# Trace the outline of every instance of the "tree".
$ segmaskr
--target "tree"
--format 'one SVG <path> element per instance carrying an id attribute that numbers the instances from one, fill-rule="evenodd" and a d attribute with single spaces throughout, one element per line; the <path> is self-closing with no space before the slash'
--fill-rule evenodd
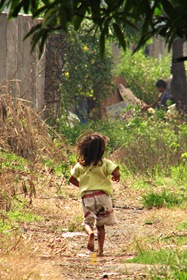
<path id="1" fill-rule="evenodd" d="M 176 38 L 173 44 L 173 60 L 171 72 L 173 77 L 171 81 L 171 95 L 174 97 L 176 104 L 177 109 L 183 113 L 183 112 L 187 113 L 187 83 L 186 79 L 185 66 L 183 61 L 175 61 L 176 58 L 184 56 L 183 55 L 183 49 L 184 39 L 180 38 Z"/>
<path id="2" fill-rule="evenodd" d="M 9 7 L 10 11 L 9 18 L 17 17 L 18 13 L 22 11 L 26 13 L 30 12 L 34 18 L 43 15 L 43 21 L 31 29 L 27 36 L 33 35 L 33 49 L 38 43 L 40 47 L 40 53 L 42 53 L 45 42 L 49 34 L 56 30 L 64 30 L 68 33 L 69 25 L 73 25 L 74 29 L 78 30 L 81 26 L 85 18 L 94 23 L 94 29 L 100 33 L 100 53 L 103 58 L 104 54 L 106 37 L 110 37 L 111 33 L 113 33 L 125 51 L 127 44 L 127 30 L 130 28 L 138 32 L 140 36 L 135 48 L 135 52 L 146 43 L 148 39 L 156 35 L 163 36 L 170 49 L 172 44 L 177 37 L 187 40 L 187 1 L 181 0 L 67 0 L 39 0 L 1 0 L 0 7 L 0 13 L 5 7 Z M 186 58 L 175 58 L 176 62 Z"/>
<path id="3" fill-rule="evenodd" d="M 44 21 L 31 29 L 29 35 L 33 34 L 33 48 L 39 42 L 41 50 L 50 32 L 56 30 L 63 30 L 67 32 L 69 24 L 73 25 L 76 31 L 79 29 L 85 18 L 93 22 L 95 26 L 95 30 L 100 30 L 100 48 L 101 54 L 103 54 L 105 45 L 105 40 L 113 31 L 120 45 L 125 49 L 127 44 L 126 31 L 129 27 L 135 30 L 141 34 L 136 50 L 145 44 L 147 40 L 156 34 L 158 34 L 164 37 L 170 48 L 172 43 L 176 37 L 187 39 L 187 1 L 181 0 L 110 0 L 58 0 L 54 1 L 50 0 L 1 0 L 0 7 L 0 13 L 6 6 L 10 9 L 9 18 L 17 17 L 18 13 L 22 11 L 26 13 L 31 13 L 34 19 L 35 18 L 42 15 Z"/>
<path id="4" fill-rule="evenodd" d="M 65 111 L 73 111 L 78 115 L 81 121 L 85 121 L 89 117 L 95 118 L 100 117 L 100 110 L 102 102 L 111 91 L 111 87 L 112 77 L 111 73 L 112 63 L 112 56 L 110 50 L 107 49 L 104 58 L 101 60 L 99 53 L 99 42 L 97 34 L 94 34 L 95 38 L 93 41 L 93 31 L 87 34 L 86 30 L 90 27 L 90 22 L 85 21 L 81 29 L 80 28 L 78 33 L 73 30 L 65 37 L 64 41 L 66 46 L 62 51 L 64 58 L 64 66 L 62 70 L 61 87 L 61 93 L 62 109 Z M 92 113 L 94 108 L 94 114 Z"/>

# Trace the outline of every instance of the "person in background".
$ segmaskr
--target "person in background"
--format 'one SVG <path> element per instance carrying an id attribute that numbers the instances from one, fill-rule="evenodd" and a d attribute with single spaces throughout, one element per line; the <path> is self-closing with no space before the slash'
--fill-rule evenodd
<path id="1" fill-rule="evenodd" d="M 145 111 L 150 108 L 156 106 L 157 106 L 157 109 L 162 109 L 167 110 L 167 102 L 169 99 L 169 94 L 167 90 L 167 85 L 165 81 L 161 79 L 157 81 L 155 86 L 156 86 L 157 89 L 159 93 L 158 99 L 153 102 L 152 104 L 144 106 L 143 109 L 143 111 Z"/>
<path id="2" fill-rule="evenodd" d="M 113 181 L 119 182 L 120 176 L 119 167 L 110 160 L 103 157 L 108 139 L 107 137 L 95 132 L 81 136 L 77 144 L 78 162 L 71 171 L 71 176 L 69 179 L 70 183 L 71 183 L 79 188 L 82 200 L 82 205 L 84 216 L 84 222 L 85 230 L 89 237 L 88 238 L 87 249 L 90 251 L 94 251 L 94 226 L 96 222 L 98 246 L 98 256 L 102 256 L 105 237 L 105 225 L 113 225 L 117 223 L 113 207 L 112 206 L 112 201 L 111 197 L 113 193 L 113 187 L 109 176 L 111 176 Z"/>

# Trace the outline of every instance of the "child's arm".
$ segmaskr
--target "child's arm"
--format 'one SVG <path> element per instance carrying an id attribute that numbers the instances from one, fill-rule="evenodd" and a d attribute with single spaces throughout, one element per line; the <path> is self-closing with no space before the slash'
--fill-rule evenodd
<path id="1" fill-rule="evenodd" d="M 112 173 L 112 180 L 118 182 L 120 181 L 120 176 L 119 167 L 117 167 Z"/>
<path id="2" fill-rule="evenodd" d="M 69 182 L 78 187 L 79 187 L 79 182 L 75 177 L 71 176 L 69 179 Z"/>

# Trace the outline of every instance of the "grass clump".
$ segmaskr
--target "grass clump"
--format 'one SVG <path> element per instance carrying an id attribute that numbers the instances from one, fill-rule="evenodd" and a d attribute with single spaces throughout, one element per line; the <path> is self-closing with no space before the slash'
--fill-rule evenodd
<path id="1" fill-rule="evenodd" d="M 0 220 L 0 233 L 5 234 L 10 233 L 18 229 L 20 229 L 20 233 L 21 232 L 22 226 L 23 224 L 30 223 L 36 221 L 41 221 L 43 218 L 41 216 L 35 215 L 32 211 L 24 210 L 22 206 L 24 206 L 21 204 L 15 208 L 18 208 L 15 210 L 11 210 L 7 212 L 6 211 L 2 211 L 0 214 L 1 219 Z"/>
<path id="2" fill-rule="evenodd" d="M 13 153 L 4 152 L 0 151 L 0 161 L 1 171 L 8 168 L 12 170 L 19 170 L 23 171 L 25 169 L 26 163 L 27 163 L 25 159 Z"/>
<path id="3" fill-rule="evenodd" d="M 181 122 L 170 118 L 166 116 L 164 119 L 157 115 L 150 117 L 143 118 L 140 111 L 136 110 L 134 114 L 133 118 L 128 121 L 125 121 L 121 119 L 109 120 L 105 121 L 99 120 L 96 122 L 90 121 L 86 124 L 81 126 L 80 124 L 72 128 L 63 123 L 60 130 L 66 138 L 69 143 L 74 146 L 79 135 L 89 130 L 92 131 L 97 131 L 108 136 L 110 140 L 108 147 L 107 153 L 124 166 L 132 176 L 134 176 L 142 174 L 153 177 L 157 174 L 162 174 L 169 176 L 173 173 L 177 177 L 175 170 L 180 167 L 180 171 L 183 179 L 187 174 L 186 168 L 187 132 L 186 123 L 181 123 Z"/>
<path id="4" fill-rule="evenodd" d="M 149 104 L 153 102 L 157 98 L 158 94 L 156 90 L 155 85 L 156 81 L 162 77 L 165 81 L 170 75 L 171 54 L 158 57 L 160 58 L 155 58 L 151 56 L 145 56 L 143 50 L 141 50 L 132 55 L 131 49 L 125 52 L 121 52 L 120 57 L 120 62 L 117 66 L 117 68 L 115 71 L 117 76 L 121 76 L 126 78 L 126 86 L 132 90 L 136 97 L 145 102 Z"/>
<path id="5" fill-rule="evenodd" d="M 68 232 L 83 231 L 84 228 L 82 224 L 83 220 L 82 216 L 81 215 L 77 215 L 73 217 L 69 224 L 68 228 Z"/>
<path id="6" fill-rule="evenodd" d="M 153 208 L 154 207 L 158 208 L 165 207 L 169 207 L 178 206 L 186 202 L 187 197 L 183 194 L 182 193 L 170 192 L 168 190 L 164 189 L 161 193 L 158 193 L 154 191 L 152 191 L 146 194 L 142 195 L 142 202 L 143 206 L 149 209 Z"/>
<path id="7" fill-rule="evenodd" d="M 165 279 L 169 280 L 173 279 L 178 280 L 183 280 L 187 279 L 187 252 L 185 251 L 178 251 L 168 250 L 160 249 L 162 250 L 154 251 L 143 251 L 139 252 L 138 256 L 135 257 L 129 260 L 126 260 L 125 263 L 136 263 L 154 265 L 160 265 L 160 269 L 155 267 L 156 273 L 156 275 L 152 274 L 150 279 L 155 280 Z"/>

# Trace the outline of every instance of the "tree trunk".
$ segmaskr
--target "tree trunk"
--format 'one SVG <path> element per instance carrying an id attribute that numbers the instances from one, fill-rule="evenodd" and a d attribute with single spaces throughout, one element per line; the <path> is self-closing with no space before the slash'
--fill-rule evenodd
<path id="1" fill-rule="evenodd" d="M 174 98 L 176 105 L 177 110 L 182 114 L 187 113 L 187 85 L 184 62 L 175 62 L 173 63 L 172 64 L 172 73 L 173 77 L 171 83 L 171 94 Z M 174 41 L 173 46 L 173 58 L 183 57 L 183 47 L 184 41 L 182 38 L 178 38 Z"/>

